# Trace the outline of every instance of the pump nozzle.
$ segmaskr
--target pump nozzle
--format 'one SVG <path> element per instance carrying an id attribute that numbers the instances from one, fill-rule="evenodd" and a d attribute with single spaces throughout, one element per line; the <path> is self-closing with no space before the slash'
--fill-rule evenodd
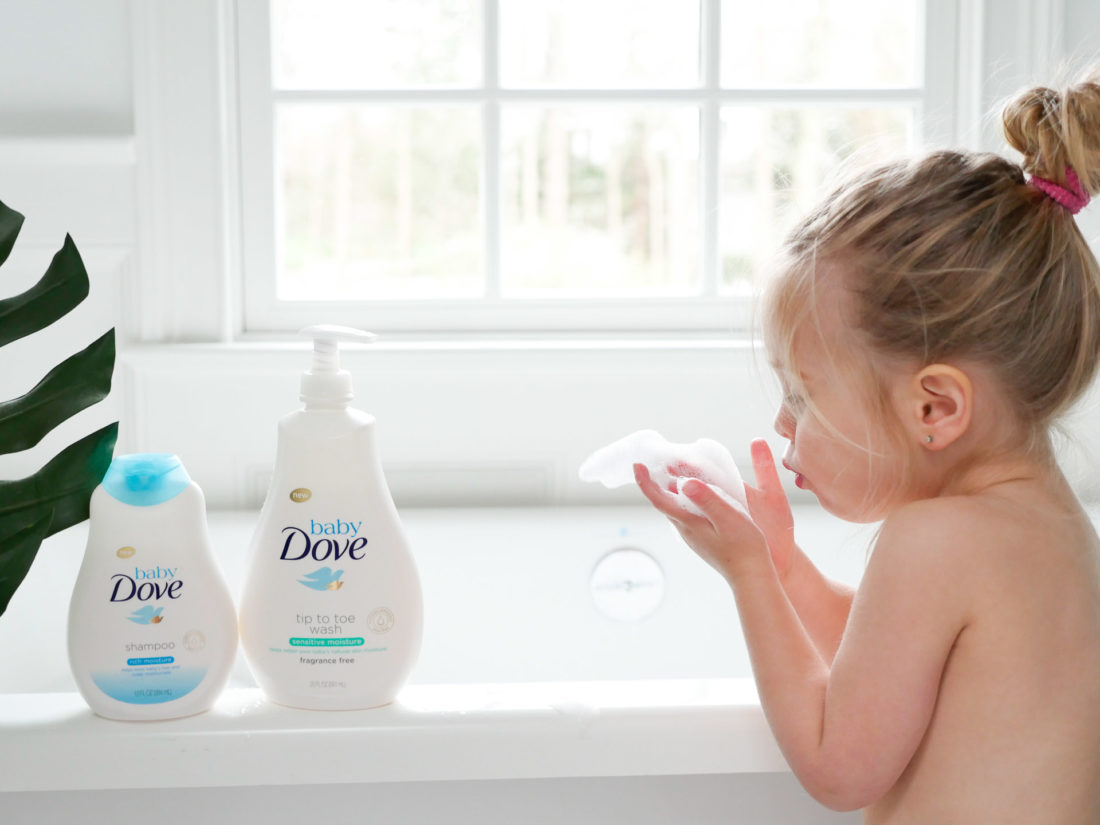
<path id="1" fill-rule="evenodd" d="M 312 338 L 314 343 L 312 367 L 301 378 L 300 398 L 308 406 L 345 406 L 353 397 L 350 373 L 339 368 L 339 341 L 369 343 L 378 337 L 372 333 L 348 327 L 332 325 L 314 325 L 300 330 L 299 336 Z"/>

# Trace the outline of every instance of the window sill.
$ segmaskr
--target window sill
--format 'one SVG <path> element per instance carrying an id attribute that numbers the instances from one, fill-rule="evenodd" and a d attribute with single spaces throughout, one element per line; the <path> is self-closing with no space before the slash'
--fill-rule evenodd
<path id="1" fill-rule="evenodd" d="M 745 333 L 714 334 L 710 333 L 607 333 L 603 334 L 541 333 L 386 333 L 370 344 L 341 344 L 341 351 L 353 352 L 374 351 L 381 353 L 462 353 L 523 351 L 528 352 L 597 352 L 601 353 L 655 351 L 683 352 L 700 351 L 749 351 L 762 349 L 762 342 Z M 145 342 L 128 344 L 119 353 L 128 360 L 146 362 L 162 357 L 171 358 L 211 354 L 274 355 L 309 350 L 308 339 L 291 334 L 268 334 L 253 333 L 240 335 L 236 340 L 219 342 Z"/>
<path id="2" fill-rule="evenodd" d="M 356 407 L 374 414 L 379 424 L 379 448 L 396 500 L 405 506 L 594 504 L 622 502 L 627 494 L 579 482 L 576 468 L 592 450 L 634 430 L 654 428 L 676 442 L 711 437 L 730 445 L 736 459 L 746 461 L 750 438 L 770 434 L 773 399 L 760 349 L 748 340 L 706 337 L 540 337 L 402 338 L 393 336 L 368 345 L 350 345 L 341 351 L 341 365 L 353 375 Z M 130 412 L 120 434 L 120 450 L 127 452 L 163 451 L 180 455 L 214 507 L 251 507 L 261 502 L 274 461 L 275 422 L 299 406 L 298 378 L 309 366 L 309 341 L 282 338 L 224 343 L 150 344 L 124 347 L 119 354 L 119 372 Z"/>

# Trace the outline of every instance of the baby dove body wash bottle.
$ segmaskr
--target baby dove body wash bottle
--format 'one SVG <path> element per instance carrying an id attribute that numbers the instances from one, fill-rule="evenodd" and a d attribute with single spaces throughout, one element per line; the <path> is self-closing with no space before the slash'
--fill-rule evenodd
<path id="1" fill-rule="evenodd" d="M 422 637 L 422 598 L 418 573 L 384 477 L 376 447 L 374 417 L 349 407 L 352 398 L 351 375 L 339 367 L 338 341 L 372 341 L 373 335 L 344 327 L 316 326 L 301 331 L 314 339 L 313 366 L 300 380 L 303 408 L 280 419 L 274 474 L 252 543 L 240 608 L 240 630 L 243 650 L 261 689 L 274 702 L 299 708 L 337 710 L 368 708 L 391 703 L 416 664 Z"/>
<path id="2" fill-rule="evenodd" d="M 163 453 L 116 456 L 91 498 L 88 543 L 71 599 L 68 633 L 69 658 L 79 690 L 94 712 L 104 717 L 123 720 L 169 719 L 207 711 L 225 685 L 236 653 L 237 629 L 232 599 L 211 552 L 203 496 L 176 456 Z"/>

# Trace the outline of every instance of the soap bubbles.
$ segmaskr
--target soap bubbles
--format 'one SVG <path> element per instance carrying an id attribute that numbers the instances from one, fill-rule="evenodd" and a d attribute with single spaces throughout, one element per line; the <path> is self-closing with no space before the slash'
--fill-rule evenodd
<path id="1" fill-rule="evenodd" d="M 683 484 L 692 479 L 703 481 L 733 506 L 747 512 L 747 505 L 742 478 L 730 454 L 722 444 L 710 439 L 700 439 L 692 443 L 681 444 L 669 442 L 656 431 L 647 429 L 633 433 L 595 451 L 579 467 L 579 476 L 582 481 L 602 484 L 611 489 L 634 483 L 633 464 L 643 464 L 656 484 L 674 495 L 680 508 L 697 515 L 703 514 L 682 492 Z"/>

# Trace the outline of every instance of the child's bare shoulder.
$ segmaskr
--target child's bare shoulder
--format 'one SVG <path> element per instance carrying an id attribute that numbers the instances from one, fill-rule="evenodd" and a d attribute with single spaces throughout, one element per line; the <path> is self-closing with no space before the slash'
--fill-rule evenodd
<path id="1" fill-rule="evenodd" d="M 975 527 L 991 516 L 989 504 L 980 496 L 952 495 L 916 500 L 902 505 L 891 512 L 883 522 L 884 529 L 911 531 L 934 534 L 949 533 L 958 526 Z"/>
<path id="2" fill-rule="evenodd" d="M 989 494 L 944 496 L 907 503 L 890 514 L 882 525 L 879 542 L 886 555 L 905 553 L 911 563 L 942 570 L 949 567 L 955 576 L 964 576 L 968 570 L 988 581 L 991 576 L 1029 576 L 1038 564 L 1048 569 L 1059 566 L 1059 557 L 1068 564 L 1074 564 L 1082 554 L 1096 555 L 1096 534 L 1086 515 L 1073 505 L 1023 491 L 1017 495 Z"/>
<path id="3" fill-rule="evenodd" d="M 879 543 L 886 547 L 920 545 L 923 555 L 927 558 L 943 552 L 953 556 L 961 546 L 975 549 L 998 544 L 1005 529 L 1005 517 L 1012 517 L 1012 512 L 983 496 L 954 495 L 919 500 L 902 505 L 887 516 L 881 527 Z"/>

